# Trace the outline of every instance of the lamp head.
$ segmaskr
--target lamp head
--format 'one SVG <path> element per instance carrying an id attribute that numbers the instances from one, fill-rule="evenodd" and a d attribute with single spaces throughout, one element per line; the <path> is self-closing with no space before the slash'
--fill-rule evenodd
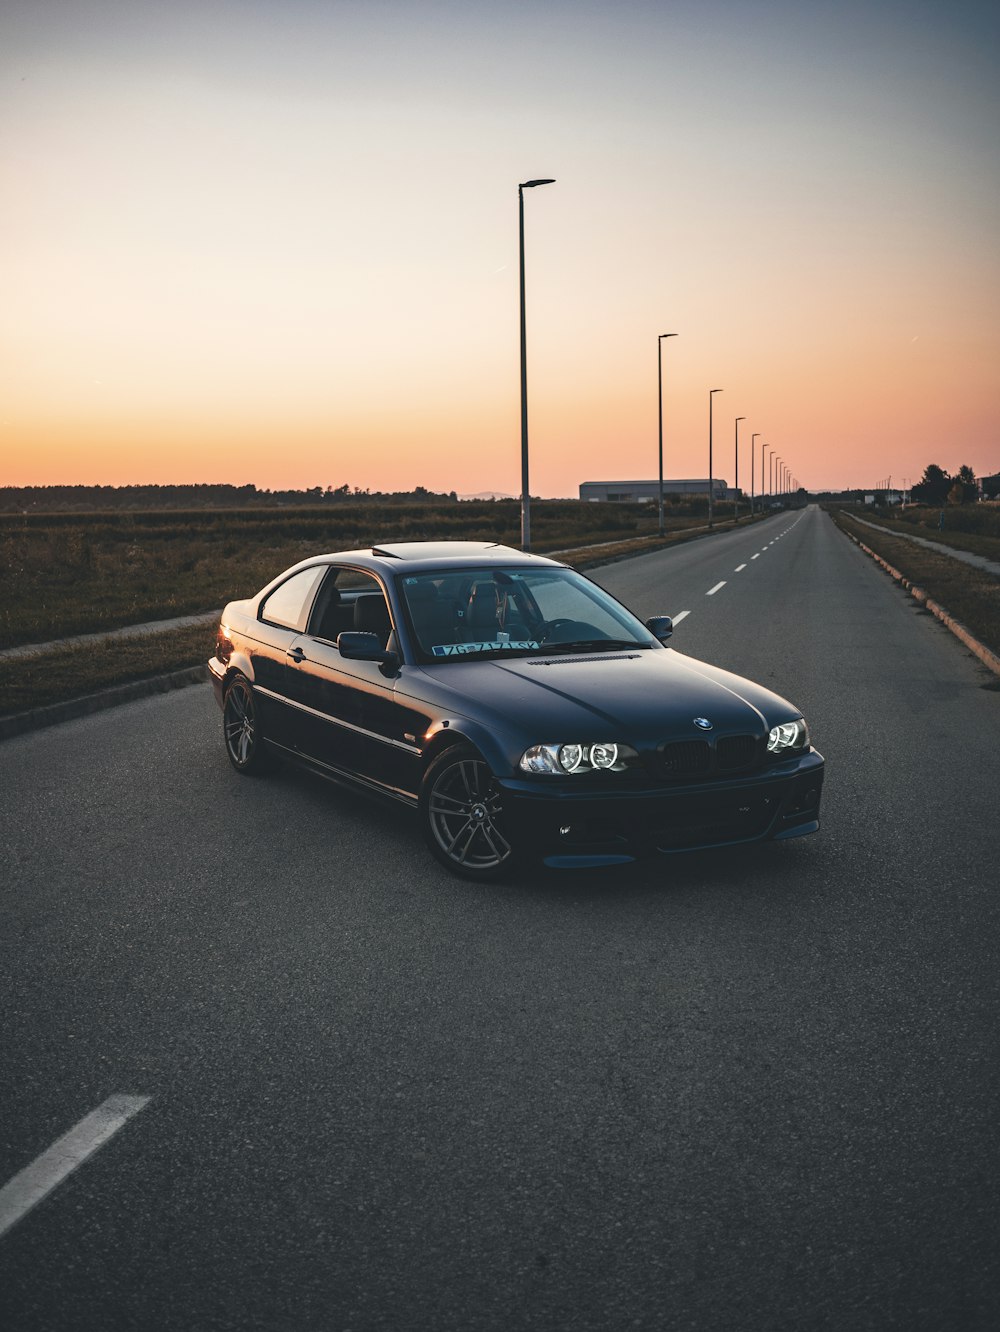
<path id="1" fill-rule="evenodd" d="M 535 179 L 523 182 L 519 185 L 519 188 L 531 188 L 546 185 L 555 182 L 554 178 L 548 178 L 546 179 Z"/>

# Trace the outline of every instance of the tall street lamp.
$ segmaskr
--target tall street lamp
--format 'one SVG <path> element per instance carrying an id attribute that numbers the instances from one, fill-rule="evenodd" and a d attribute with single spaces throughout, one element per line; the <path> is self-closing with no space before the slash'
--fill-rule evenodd
<path id="1" fill-rule="evenodd" d="M 753 432 L 751 440 L 751 489 L 750 512 L 752 517 L 754 510 L 754 490 L 755 480 L 754 476 L 755 466 L 755 441 L 759 436 L 761 432 Z"/>
<path id="2" fill-rule="evenodd" d="M 714 389 L 709 391 L 709 521 L 709 528 L 714 527 L 714 487 L 713 464 L 713 432 L 712 419 L 713 395 L 724 390 L 720 389 Z"/>
<path id="3" fill-rule="evenodd" d="M 747 418 L 740 416 L 735 418 L 735 457 L 734 504 L 734 522 L 738 522 L 738 479 L 739 475 L 738 466 L 738 428 L 739 422 Z"/>
<path id="4" fill-rule="evenodd" d="M 520 365 L 521 387 L 521 544 L 524 551 L 530 550 L 530 514 L 527 395 L 526 350 L 525 287 L 523 190 L 556 182 L 552 179 L 535 179 L 518 184 L 519 206 L 520 307 Z"/>
<path id="5" fill-rule="evenodd" d="M 770 484 L 769 489 L 769 495 L 772 499 L 775 494 L 776 463 L 780 462 L 780 457 L 772 453 L 770 461 L 769 480 Z"/>
<path id="6" fill-rule="evenodd" d="M 760 486 L 761 506 L 761 512 L 764 513 L 765 509 L 764 503 L 765 487 L 765 456 L 769 450 L 772 450 L 774 446 L 764 445 L 761 450 L 761 482 Z"/>
<path id="7" fill-rule="evenodd" d="M 659 478 L 658 501 L 659 534 L 662 538 L 665 534 L 664 511 L 663 470 L 663 402 L 662 379 L 662 343 L 664 339 L 677 336 L 673 333 L 658 334 L 658 407 L 659 429 Z"/>

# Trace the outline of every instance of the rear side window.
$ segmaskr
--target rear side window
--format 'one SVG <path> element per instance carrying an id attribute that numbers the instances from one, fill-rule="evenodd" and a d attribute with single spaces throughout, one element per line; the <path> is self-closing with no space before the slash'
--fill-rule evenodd
<path id="1" fill-rule="evenodd" d="M 267 597 L 261 608 L 260 617 L 270 623 L 303 633 L 318 584 L 326 570 L 325 566 L 319 565 L 303 570 L 286 580 Z"/>

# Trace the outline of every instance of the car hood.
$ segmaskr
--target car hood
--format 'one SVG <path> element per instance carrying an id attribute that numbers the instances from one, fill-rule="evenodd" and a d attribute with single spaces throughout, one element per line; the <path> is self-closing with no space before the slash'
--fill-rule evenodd
<path id="1" fill-rule="evenodd" d="M 714 734 L 763 734 L 773 725 L 802 715 L 790 703 L 755 683 L 669 649 L 574 656 L 533 657 L 448 663 L 423 669 L 439 704 L 449 706 L 457 713 L 509 728 L 514 722 L 538 742 L 566 738 L 693 737 L 700 733 L 693 718 L 707 718 Z"/>

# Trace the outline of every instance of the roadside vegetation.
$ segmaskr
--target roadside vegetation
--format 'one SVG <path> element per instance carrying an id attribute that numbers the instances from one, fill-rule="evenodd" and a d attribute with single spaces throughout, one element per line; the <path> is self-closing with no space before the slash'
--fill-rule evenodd
<path id="1" fill-rule="evenodd" d="M 1000 561 L 1000 512 L 979 515 L 988 506 L 980 505 L 967 512 L 968 519 L 981 524 L 985 531 L 972 532 L 946 527 L 943 531 L 903 517 L 900 512 L 888 519 L 883 513 L 830 506 L 831 515 L 841 529 L 862 542 L 920 588 L 994 652 L 1000 654 L 1000 578 L 962 562 L 947 553 L 949 545 L 954 549 L 972 551 Z M 931 550 L 907 539 L 905 533 L 932 538 L 941 545 L 941 551 Z M 867 521 L 894 528 L 893 535 L 872 529 Z M 906 514 L 928 511 L 906 509 Z M 994 523 L 997 530 L 994 536 L 990 529 Z"/>
<path id="2" fill-rule="evenodd" d="M 311 554 L 399 540 L 446 539 L 495 540 L 518 548 L 520 541 L 520 505 L 512 501 L 395 503 L 389 505 L 361 500 L 324 508 L 28 514 L 0 516 L 0 647 L 16 646 L 217 610 L 229 600 L 254 593 L 282 569 Z M 208 661 L 214 646 L 213 624 L 85 645 L 69 645 L 0 662 L 0 716 L 17 713 Z M 706 528 L 708 501 L 696 497 L 666 506 L 666 539 L 659 538 L 656 505 L 590 504 L 577 501 L 533 501 L 532 508 L 533 550 L 568 552 L 567 562 L 583 569 L 687 539 Z M 720 528 L 734 521 L 732 504 L 714 506 Z"/>
<path id="3" fill-rule="evenodd" d="M 165 631 L 148 636 L 103 641 L 85 646 L 66 646 L 26 658 L 0 658 L 0 715 L 7 716 L 95 693 L 122 684 L 205 663 L 214 652 L 215 626 L 211 624 Z"/>
<path id="4" fill-rule="evenodd" d="M 0 648 L 210 611 L 232 599 L 252 594 L 284 568 L 312 554 L 363 547 L 395 540 L 456 539 L 492 540 L 517 547 L 520 542 L 520 505 L 513 501 L 387 504 L 359 500 L 337 505 L 296 509 L 262 508 L 244 510 L 150 511 L 3 515 L 0 519 Z M 655 504 L 590 504 L 577 501 L 535 501 L 532 506 L 532 547 L 537 553 L 574 549 L 582 560 L 592 547 L 658 542 Z M 666 508 L 666 527 L 672 539 L 706 523 L 707 502 L 697 497 Z M 720 524 L 732 518 L 732 505 L 718 504 L 715 513 Z"/>

